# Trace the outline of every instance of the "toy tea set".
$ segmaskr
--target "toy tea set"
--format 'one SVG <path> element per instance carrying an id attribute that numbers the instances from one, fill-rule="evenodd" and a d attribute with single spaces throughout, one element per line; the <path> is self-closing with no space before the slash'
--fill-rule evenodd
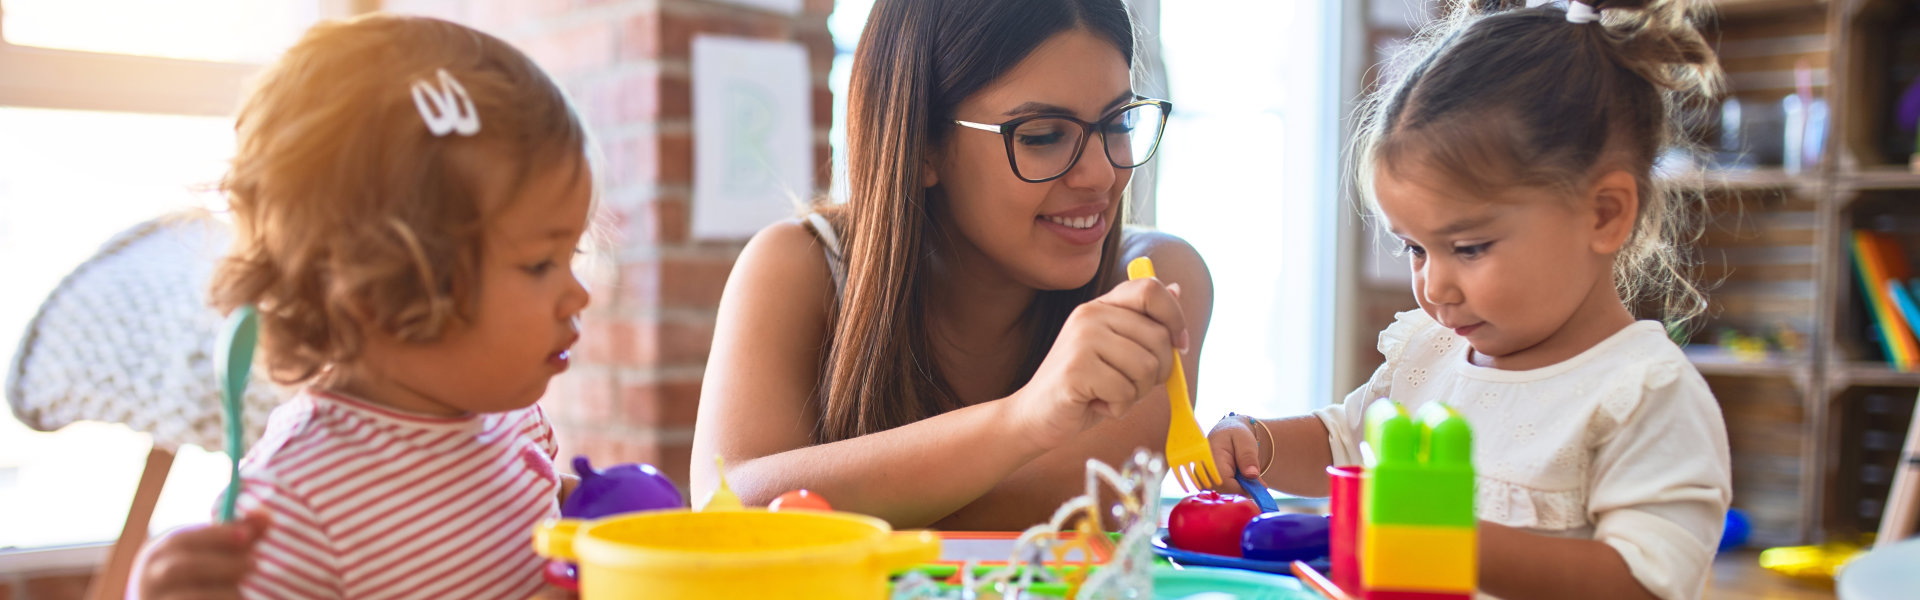
<path id="1" fill-rule="evenodd" d="M 894 530 L 879 518 L 838 511 L 807 489 L 786 493 L 768 507 L 745 507 L 724 481 L 700 510 L 689 509 L 674 484 L 651 466 L 631 464 L 596 470 L 584 456 L 572 461 L 581 482 L 562 504 L 562 519 L 540 524 L 531 534 L 535 551 L 551 560 L 543 572 L 548 581 L 587 600 L 747 598 L 844 599 L 1126 598 L 1130 599 L 1206 597 L 1283 600 L 1315 597 L 1302 580 L 1330 598 L 1469 597 L 1475 577 L 1470 436 L 1463 419 L 1437 403 L 1422 410 L 1418 424 L 1397 404 L 1379 401 L 1367 414 L 1368 441 L 1381 451 L 1376 466 L 1332 468 L 1333 518 L 1277 512 L 1270 494 L 1253 479 L 1239 479 L 1254 499 L 1202 490 L 1222 483 L 1204 435 L 1192 415 L 1182 369 L 1176 364 L 1167 386 L 1172 411 L 1165 462 L 1142 448 L 1120 469 L 1089 459 L 1083 494 L 1061 505 L 1050 520 L 1020 532 L 984 536 L 1003 543 L 1004 560 L 942 556 L 942 536 L 960 546 L 979 535 Z M 231 314 L 215 353 L 235 471 L 242 453 L 236 397 L 244 389 L 257 335 L 255 311 L 247 306 Z M 1174 506 L 1162 531 L 1160 483 L 1171 473 L 1193 494 Z M 1152 265 L 1143 258 L 1128 266 L 1131 278 L 1152 277 Z M 1307 563 L 1330 557 L 1332 582 Z M 233 520 L 232 489 L 221 518 Z M 1393 498 L 1418 498 L 1418 502 L 1396 504 Z M 1118 504 L 1102 505 L 1102 492 Z"/>
<path id="2" fill-rule="evenodd" d="M 1285 599 L 1318 597 L 1309 586 L 1330 598 L 1470 598 L 1477 566 L 1472 510 L 1471 440 L 1463 419 L 1441 405 L 1431 405 L 1414 417 L 1392 402 L 1378 402 L 1368 414 L 1368 435 L 1377 464 L 1334 470 L 1334 517 L 1278 512 L 1257 481 L 1243 480 L 1253 499 L 1203 490 L 1177 503 L 1161 529 L 1159 484 L 1167 469 L 1144 449 L 1119 470 L 1095 460 L 1087 463 L 1086 493 L 1063 504 L 1049 521 L 1008 537 L 1006 560 L 958 559 L 941 554 L 943 537 L 961 546 L 983 538 L 977 534 L 895 531 L 878 518 L 836 511 L 811 492 L 792 491 L 767 508 L 743 507 L 724 481 L 712 499 L 698 511 L 685 508 L 677 488 L 649 466 L 628 464 L 597 471 L 582 457 L 573 462 L 583 481 L 562 506 L 563 519 L 541 525 L 534 534 L 535 549 L 552 560 L 548 581 L 577 591 L 587 600 L 622 598 L 872 598 L 919 599 L 1032 598 L 1182 598 L 1201 593 L 1237 598 Z M 1122 526 L 1114 534 L 1102 530 L 1105 512 Z M 1102 493 L 1118 505 L 1102 510 Z M 1394 498 L 1421 498 L 1419 503 L 1392 503 Z M 1298 571 L 1300 579 L 1274 574 Z M 1331 565 L 1332 580 L 1319 576 Z"/>

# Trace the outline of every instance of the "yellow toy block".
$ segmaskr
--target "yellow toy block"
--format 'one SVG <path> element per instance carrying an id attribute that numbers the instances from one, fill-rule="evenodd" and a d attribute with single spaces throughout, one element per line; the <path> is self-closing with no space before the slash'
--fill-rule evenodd
<path id="1" fill-rule="evenodd" d="M 1363 532 L 1361 571 L 1363 587 L 1370 590 L 1386 590 L 1472 593 L 1476 585 L 1477 567 L 1477 531 L 1473 528 L 1373 524 Z"/>

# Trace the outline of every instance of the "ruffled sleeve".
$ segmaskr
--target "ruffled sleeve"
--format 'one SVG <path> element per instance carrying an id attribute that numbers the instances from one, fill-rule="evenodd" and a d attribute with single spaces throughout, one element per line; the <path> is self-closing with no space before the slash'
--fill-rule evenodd
<path id="1" fill-rule="evenodd" d="M 1361 387 L 1352 391 L 1340 402 L 1314 411 L 1329 433 L 1329 444 L 1334 465 L 1361 465 L 1359 442 L 1364 439 L 1364 412 L 1372 400 L 1389 397 L 1393 377 L 1415 337 L 1438 326 L 1423 310 L 1412 310 L 1395 314 L 1395 321 L 1379 334 L 1377 348 L 1386 360 Z"/>
<path id="2" fill-rule="evenodd" d="M 1667 599 L 1699 597 L 1709 572 L 1731 497 L 1730 456 L 1723 417 L 1704 380 L 1677 359 L 1644 363 L 1645 371 L 1619 380 L 1632 384 L 1608 390 L 1593 418 L 1597 444 L 1591 477 L 1592 495 L 1587 506 L 1595 528 L 1594 537 L 1618 550 L 1637 580 L 1656 596 Z"/>

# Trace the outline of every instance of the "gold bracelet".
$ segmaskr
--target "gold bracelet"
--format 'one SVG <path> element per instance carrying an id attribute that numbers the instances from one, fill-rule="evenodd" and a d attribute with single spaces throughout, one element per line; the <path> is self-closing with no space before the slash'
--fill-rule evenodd
<path id="1" fill-rule="evenodd" d="M 1268 434 L 1269 458 L 1265 467 L 1263 467 L 1259 475 L 1263 479 L 1267 471 L 1271 469 L 1274 461 L 1277 442 L 1270 430 L 1265 424 L 1258 419 L 1248 415 L 1249 422 L 1260 425 L 1260 428 Z"/>

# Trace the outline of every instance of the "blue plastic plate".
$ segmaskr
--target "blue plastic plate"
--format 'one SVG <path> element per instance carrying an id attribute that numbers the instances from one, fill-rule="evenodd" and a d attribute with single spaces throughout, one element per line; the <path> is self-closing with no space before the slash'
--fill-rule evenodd
<path id="1" fill-rule="evenodd" d="M 1182 566 L 1220 567 L 1277 574 L 1292 577 L 1289 562 L 1255 560 L 1189 551 L 1173 547 L 1167 540 L 1167 529 L 1161 528 L 1152 539 L 1153 553 Z M 1325 556 L 1306 563 L 1323 573 L 1330 571 L 1330 562 Z"/>

